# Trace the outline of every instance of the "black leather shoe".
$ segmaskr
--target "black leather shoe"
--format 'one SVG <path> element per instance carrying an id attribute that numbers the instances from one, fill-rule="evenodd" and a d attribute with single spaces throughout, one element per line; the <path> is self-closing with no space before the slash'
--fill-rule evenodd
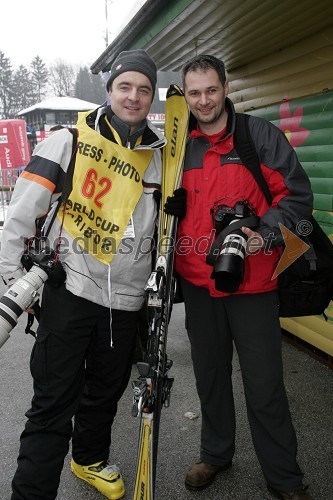
<path id="1" fill-rule="evenodd" d="M 224 471 L 228 469 L 232 466 L 232 461 L 223 466 L 218 466 L 206 463 L 200 460 L 193 464 L 189 469 L 186 475 L 185 481 L 185 485 L 187 489 L 191 491 L 195 491 L 203 489 L 209 486 L 214 480 L 217 473 Z"/>
<path id="2" fill-rule="evenodd" d="M 273 494 L 276 498 L 278 498 L 282 500 L 313 500 L 313 497 L 306 491 L 308 487 L 307 486 L 295 491 L 291 492 L 284 492 L 276 490 L 269 485 L 267 485 L 267 488 L 269 492 Z"/>

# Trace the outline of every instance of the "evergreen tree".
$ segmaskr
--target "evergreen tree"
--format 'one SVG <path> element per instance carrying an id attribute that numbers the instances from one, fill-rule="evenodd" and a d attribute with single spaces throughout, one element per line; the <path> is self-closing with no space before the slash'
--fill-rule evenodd
<path id="1" fill-rule="evenodd" d="M 88 68 L 89 67 L 81 67 L 77 75 L 75 85 L 75 97 L 84 100 L 98 104 L 102 104 L 106 99 L 106 93 L 105 86 L 103 78 L 99 75 L 92 75 Z"/>
<path id="2" fill-rule="evenodd" d="M 0 116 L 5 119 L 10 118 L 13 98 L 13 74 L 12 65 L 10 59 L 0 50 Z"/>
<path id="3" fill-rule="evenodd" d="M 47 94 L 48 87 L 52 87 L 53 95 L 60 96 L 74 96 L 80 99 L 99 104 L 105 102 L 107 97 L 104 78 L 100 75 L 93 75 L 90 71 L 88 67 L 81 67 L 77 73 L 73 68 L 75 67 L 59 59 L 49 69 L 37 54 L 31 62 L 30 69 L 21 64 L 17 69 L 13 70 L 11 60 L 0 50 L 0 118 L 12 118 L 16 116 L 18 112 L 39 102 L 45 98 Z"/>
<path id="4" fill-rule="evenodd" d="M 97 75 L 91 74 L 92 87 L 94 90 L 94 98 L 91 102 L 96 102 L 97 104 L 101 104 L 105 102 L 107 98 L 106 84 L 103 76 L 100 74 Z"/>
<path id="5" fill-rule="evenodd" d="M 49 72 L 45 64 L 41 58 L 37 55 L 31 62 L 31 82 L 33 86 L 34 90 L 35 102 L 39 102 L 44 99 L 46 95 L 46 91 L 48 83 Z"/>
<path id="6" fill-rule="evenodd" d="M 86 67 L 81 67 L 76 77 L 75 88 L 75 97 L 84 100 L 92 102 L 91 99 L 92 90 L 91 89 L 91 80 L 88 68 Z"/>
<path id="7" fill-rule="evenodd" d="M 21 111 L 32 105 L 36 102 L 33 90 L 31 75 L 28 69 L 24 66 L 20 65 L 18 69 L 14 71 L 13 76 L 13 84 L 12 88 L 13 92 L 13 96 L 11 113 L 11 117 L 15 117 L 19 111 Z"/>

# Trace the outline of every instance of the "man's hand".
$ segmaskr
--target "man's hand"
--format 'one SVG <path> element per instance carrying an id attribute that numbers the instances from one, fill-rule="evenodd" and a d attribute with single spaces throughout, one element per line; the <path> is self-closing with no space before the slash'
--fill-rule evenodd
<path id="1" fill-rule="evenodd" d="M 164 206 L 164 211 L 166 214 L 175 216 L 181 219 L 185 217 L 186 213 L 186 209 L 187 193 L 186 189 L 182 188 L 179 188 L 174 191 L 173 196 L 169 196 Z"/>

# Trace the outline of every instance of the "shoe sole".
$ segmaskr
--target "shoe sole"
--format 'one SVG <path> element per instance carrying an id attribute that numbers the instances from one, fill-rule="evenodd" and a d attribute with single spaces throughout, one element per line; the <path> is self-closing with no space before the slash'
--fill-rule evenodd
<path id="1" fill-rule="evenodd" d="M 189 483 L 185 480 L 185 486 L 188 490 L 193 492 L 196 491 L 200 491 L 206 488 L 212 484 L 215 479 L 216 475 L 229 469 L 232 467 L 232 463 L 229 463 L 219 469 L 204 483 L 199 486 L 195 486 Z"/>
<path id="2" fill-rule="evenodd" d="M 113 496 L 107 497 L 103 491 L 102 491 L 95 485 L 90 481 L 89 481 L 87 477 L 80 475 L 77 471 L 76 472 L 72 466 L 71 465 L 71 470 L 73 474 L 74 475 L 78 478 L 84 481 L 88 484 L 93 487 L 106 497 L 109 500 L 119 500 L 123 498 L 125 494 L 125 488 L 124 490 L 121 494 L 121 496 Z M 96 479 L 93 476 L 92 480 Z M 97 478 L 100 479 L 102 478 Z"/>
<path id="3" fill-rule="evenodd" d="M 272 495 L 281 500 L 285 500 L 286 497 L 281 493 L 271 487 L 272 486 L 267 485 L 267 489 Z M 290 496 L 289 497 L 290 499 Z"/>

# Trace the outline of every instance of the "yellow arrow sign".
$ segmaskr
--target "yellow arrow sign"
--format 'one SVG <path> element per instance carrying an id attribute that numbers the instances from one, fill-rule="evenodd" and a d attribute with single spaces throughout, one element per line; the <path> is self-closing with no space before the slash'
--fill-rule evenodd
<path id="1" fill-rule="evenodd" d="M 310 248 L 310 246 L 283 225 L 280 222 L 279 225 L 285 244 L 285 248 L 281 256 L 277 266 L 272 277 L 273 280 Z"/>

